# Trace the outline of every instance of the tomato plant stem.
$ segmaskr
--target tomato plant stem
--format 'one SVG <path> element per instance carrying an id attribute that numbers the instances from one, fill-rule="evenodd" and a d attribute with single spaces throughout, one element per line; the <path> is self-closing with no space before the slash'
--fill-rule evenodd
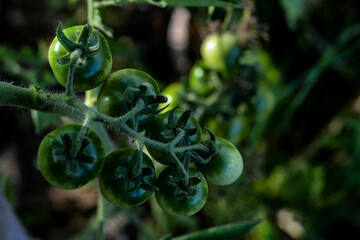
<path id="1" fill-rule="evenodd" d="M 103 240 L 104 238 L 104 231 L 103 231 L 105 219 L 104 218 L 104 199 L 102 195 L 103 194 L 99 194 L 98 196 L 97 211 L 97 216 L 98 228 L 97 239 L 99 240 Z"/>
<path id="2" fill-rule="evenodd" d="M 92 108 L 88 107 L 75 96 L 67 97 L 63 94 L 47 93 L 37 90 L 19 87 L 15 86 L 10 83 L 0 82 L 0 106 L 13 106 L 30 109 L 57 114 L 68 117 L 78 122 L 83 122 L 87 115 L 92 122 L 99 122 L 123 132 L 134 139 L 135 139 L 147 146 L 153 147 L 165 152 L 169 152 L 169 143 L 159 142 L 146 137 L 142 134 L 132 129 L 127 125 L 125 123 L 144 108 L 144 102 L 140 99 L 133 109 L 124 115 L 117 118 L 111 117 L 101 113 Z M 174 147 L 171 151 L 175 153 L 188 151 L 199 150 L 205 152 L 209 150 L 201 144 L 196 144 L 192 145 Z"/>

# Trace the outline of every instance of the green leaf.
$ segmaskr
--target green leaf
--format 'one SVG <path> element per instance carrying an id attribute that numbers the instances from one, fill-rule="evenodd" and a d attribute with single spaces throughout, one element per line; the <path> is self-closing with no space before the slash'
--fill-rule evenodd
<path id="1" fill-rule="evenodd" d="M 50 113 L 40 112 L 35 110 L 31 110 L 31 115 L 35 129 L 36 134 L 40 134 L 42 130 L 46 128 L 51 125 L 59 125 L 60 121 L 59 116 Z"/>
<path id="2" fill-rule="evenodd" d="M 247 234 L 254 227 L 262 221 L 260 220 L 253 220 L 251 221 L 247 221 L 230 224 L 218 226 L 211 228 L 199 231 L 194 232 L 184 235 L 172 238 L 172 240 L 228 240 L 235 240 L 239 239 Z"/>
<path id="3" fill-rule="evenodd" d="M 100 30 L 109 37 L 113 37 L 113 30 L 109 27 L 106 25 L 102 23 L 102 19 L 100 13 L 101 12 L 97 9 L 95 9 L 94 12 L 94 17 L 90 23 L 92 26 L 98 28 Z"/>
<path id="4" fill-rule="evenodd" d="M 172 239 L 172 235 L 173 234 L 169 233 L 165 235 L 160 238 L 159 240 L 171 240 Z"/>

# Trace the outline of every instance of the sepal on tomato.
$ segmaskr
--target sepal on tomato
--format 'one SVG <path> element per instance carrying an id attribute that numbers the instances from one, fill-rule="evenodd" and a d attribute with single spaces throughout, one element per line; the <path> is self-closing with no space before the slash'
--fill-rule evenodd
<path id="1" fill-rule="evenodd" d="M 187 187 L 183 185 L 182 176 L 175 167 L 168 167 L 161 172 L 157 180 L 157 184 L 159 188 L 155 193 L 156 200 L 160 207 L 165 211 L 172 214 L 187 216 L 191 216 L 197 212 L 203 207 L 206 202 L 208 194 L 208 188 L 207 183 L 203 175 L 197 170 L 193 168 L 188 168 L 189 179 Z"/>
<path id="2" fill-rule="evenodd" d="M 135 106 L 135 105 L 140 98 L 144 101 L 145 107 L 142 113 L 148 115 L 155 115 L 157 114 L 166 108 L 166 107 L 159 110 L 155 110 L 150 108 L 151 105 L 158 104 L 166 103 L 167 101 L 167 97 L 163 95 L 157 95 L 152 85 L 148 83 L 143 83 L 138 87 L 127 87 L 124 93 L 126 102 L 131 106 Z M 149 90 L 153 95 L 146 95 Z"/>
<path id="3" fill-rule="evenodd" d="M 201 175 L 196 175 L 196 176 L 189 178 L 188 184 L 187 186 L 183 186 L 183 180 L 172 176 L 171 175 L 169 179 L 169 183 L 173 188 L 173 192 L 175 197 L 181 199 L 182 198 L 196 195 L 196 191 L 195 186 L 199 184 L 202 180 L 203 179 L 199 176 Z"/>
<path id="4" fill-rule="evenodd" d="M 192 110 L 187 110 L 183 112 L 180 116 L 177 121 L 175 121 L 175 117 L 174 115 L 177 108 L 176 106 L 175 108 L 171 110 L 168 116 L 168 130 L 161 132 L 165 139 L 170 141 L 174 138 L 175 138 L 178 132 L 177 129 L 181 129 L 185 131 L 185 136 L 189 137 L 195 135 L 198 131 L 198 127 L 192 128 L 185 128 L 192 114 Z"/>
<path id="5" fill-rule="evenodd" d="M 188 153 L 192 158 L 192 162 L 196 163 L 199 167 L 199 165 L 204 165 L 208 163 L 214 155 L 216 155 L 218 151 L 218 146 L 216 142 L 216 137 L 214 133 L 212 131 L 205 127 L 205 130 L 209 133 L 210 137 L 207 144 L 203 142 L 201 143 L 208 148 L 208 152 L 200 152 L 199 150 L 199 153 L 195 151 L 191 151 Z"/>
<path id="6" fill-rule="evenodd" d="M 109 154 L 106 158 L 105 164 L 99 176 L 99 186 L 102 194 L 108 201 L 118 206 L 125 207 L 132 207 L 137 206 L 147 201 L 156 189 L 157 189 L 155 184 L 156 180 L 156 175 L 153 163 L 149 157 L 145 154 L 142 155 L 142 161 L 137 164 L 133 164 L 133 161 L 137 161 L 139 156 L 139 151 L 129 148 L 122 148 L 124 149 L 119 149 Z M 136 175 L 132 174 L 134 171 L 134 167 L 140 167 L 140 173 Z"/>
<path id="7" fill-rule="evenodd" d="M 48 55 L 51 68 L 56 78 L 60 84 L 66 87 L 68 79 L 68 75 L 70 68 L 70 61 L 73 57 L 75 61 L 75 68 L 73 80 L 73 91 L 86 91 L 94 88 L 104 81 L 106 77 L 110 74 L 112 63 L 112 58 L 109 46 L 106 40 L 101 33 L 92 28 L 90 25 L 80 26 L 75 26 L 62 30 L 62 24 L 60 23 L 57 29 L 56 36 L 50 45 Z"/>
<path id="8" fill-rule="evenodd" d="M 62 23 L 60 22 L 57 28 L 56 35 L 58 39 L 61 44 L 68 52 L 72 52 L 73 51 L 77 48 L 79 48 L 83 49 L 83 47 L 79 44 L 72 41 L 68 38 L 67 38 L 62 29 Z"/>

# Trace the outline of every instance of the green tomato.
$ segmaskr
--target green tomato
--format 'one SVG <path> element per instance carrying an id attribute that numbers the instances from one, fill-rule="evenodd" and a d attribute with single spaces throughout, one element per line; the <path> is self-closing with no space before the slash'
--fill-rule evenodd
<path id="1" fill-rule="evenodd" d="M 127 148 L 123 148 L 110 153 L 106 158 L 105 164 L 99 176 L 99 184 L 100 190 L 103 195 L 108 201 L 117 206 L 124 207 L 132 207 L 137 206 L 145 202 L 149 199 L 153 192 L 152 190 L 147 190 L 146 188 L 142 188 L 139 184 L 131 190 L 126 190 L 126 184 L 129 184 L 131 180 L 134 183 L 141 181 L 143 181 L 154 186 L 156 181 L 156 177 L 154 165 L 149 157 L 143 153 L 143 159 L 141 167 L 143 169 L 150 169 L 151 174 L 146 176 L 140 176 L 136 179 L 132 179 L 127 177 L 123 178 L 119 175 L 119 169 L 124 169 L 131 172 L 132 157 L 135 151 L 134 149 Z"/>
<path id="2" fill-rule="evenodd" d="M 201 182 L 196 185 L 192 187 L 193 194 L 185 196 L 176 196 L 175 191 L 175 186 L 171 184 L 172 179 L 179 177 L 179 172 L 177 168 L 173 167 L 168 167 L 159 174 L 157 181 L 158 190 L 155 193 L 156 200 L 160 207 L 165 211 L 172 214 L 177 215 L 190 216 L 200 211 L 205 204 L 207 199 L 208 193 L 208 188 L 207 183 L 205 179 L 201 173 L 197 170 L 189 167 L 189 178 L 197 176 L 201 178 Z"/>
<path id="3" fill-rule="evenodd" d="M 165 95 L 168 99 L 167 103 L 164 103 L 160 105 L 160 108 L 162 108 L 170 104 L 167 108 L 169 110 L 170 110 L 176 107 L 179 103 L 179 99 L 185 94 L 185 90 L 181 82 L 174 82 L 176 83 L 172 83 L 165 88 L 162 92 L 162 95 Z"/>
<path id="4" fill-rule="evenodd" d="M 94 29 L 93 28 L 88 41 L 88 45 L 90 48 L 99 44 L 100 49 L 94 54 L 87 56 L 87 63 L 85 66 L 76 68 L 74 74 L 74 78 L 73 87 L 75 91 L 86 91 L 94 88 L 103 82 L 110 73 L 112 66 L 112 57 L 109 46 L 105 38 L 101 33 Z M 66 86 L 68 73 L 70 64 L 68 63 L 63 65 L 59 64 L 57 60 L 67 55 L 68 51 L 62 46 L 57 37 L 55 37 L 50 46 L 48 54 L 49 62 L 52 70 L 58 82 L 64 86 Z M 85 26 L 74 26 L 69 28 L 68 28 L 63 31 L 67 38 L 73 42 L 77 42 L 80 35 L 84 27 Z"/>
<path id="5" fill-rule="evenodd" d="M 217 185 L 228 185 L 234 182 L 238 179 L 242 172 L 243 168 L 243 162 L 242 157 L 240 153 L 232 143 L 225 139 L 217 137 L 216 142 L 218 146 L 218 153 L 211 158 L 210 162 L 202 167 L 200 167 L 200 171 L 204 174 L 205 178 L 211 183 Z"/>
<path id="6" fill-rule="evenodd" d="M 205 67 L 203 62 L 202 61 L 198 61 L 198 62 L 194 64 L 190 71 L 189 76 L 189 89 L 197 94 L 197 95 L 202 96 L 208 96 L 212 91 L 213 93 L 214 87 L 211 83 L 209 77 L 209 72 Z"/>
<path id="7" fill-rule="evenodd" d="M 223 33 L 215 33 L 210 35 L 206 37 L 201 46 L 200 52 L 205 64 L 210 68 L 214 70 L 221 71 L 225 70 L 225 69 L 234 67 L 237 63 L 237 61 L 240 55 L 241 51 L 238 45 L 237 40 L 235 36 L 229 32 L 225 32 Z"/>
<path id="8" fill-rule="evenodd" d="M 125 94 L 125 90 L 129 87 L 138 87 L 143 84 L 151 84 L 153 88 L 157 95 L 161 93 L 160 92 L 157 82 L 148 74 L 142 71 L 134 69 L 123 69 L 113 73 L 107 78 L 100 91 L 98 97 L 97 103 L 97 107 L 98 111 L 109 116 L 116 117 L 122 116 L 132 109 L 135 103 L 129 103 Z M 140 113 L 139 118 L 139 131 L 143 131 L 149 124 L 153 117 L 146 114 Z M 160 104 L 154 104 L 148 107 L 152 110 L 156 110 Z M 150 90 L 146 90 L 146 95 L 149 96 L 153 95 Z M 128 125 L 132 126 L 131 121 Z"/>
<path id="9" fill-rule="evenodd" d="M 74 123 L 61 126 L 44 137 L 39 147 L 38 154 L 38 163 L 40 170 L 44 177 L 50 184 L 63 189 L 75 189 L 83 186 L 99 174 L 104 164 L 105 156 L 103 144 L 97 134 L 91 129 L 87 127 L 84 135 L 79 138 L 79 134 L 82 128 L 81 124 Z M 78 144 L 78 148 L 74 147 Z"/>
<path id="10" fill-rule="evenodd" d="M 147 128 L 145 132 L 145 136 L 154 140 L 157 141 L 166 143 L 171 141 L 173 139 L 167 139 L 162 133 L 168 132 L 169 130 L 173 130 L 176 135 L 176 129 L 170 129 L 168 125 L 168 119 L 170 111 L 163 114 L 156 116 L 153 121 L 151 127 Z M 185 129 L 192 129 L 197 128 L 196 134 L 189 136 L 185 135 L 182 141 L 178 146 L 181 144 L 184 146 L 193 144 L 200 143 L 201 139 L 201 129 L 199 123 L 195 117 L 191 116 L 186 125 L 185 124 Z M 174 163 L 171 156 L 155 148 L 147 146 L 147 149 L 152 157 L 157 161 L 165 165 L 170 165 Z M 185 111 L 181 109 L 175 109 L 174 116 L 176 122 Z M 178 153 L 177 156 L 181 161 L 185 155 L 182 153 Z"/>

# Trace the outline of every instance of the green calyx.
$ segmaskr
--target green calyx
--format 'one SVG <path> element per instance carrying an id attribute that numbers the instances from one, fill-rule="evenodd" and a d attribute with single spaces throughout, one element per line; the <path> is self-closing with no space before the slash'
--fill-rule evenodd
<path id="1" fill-rule="evenodd" d="M 214 133 L 207 128 L 204 129 L 209 133 L 210 137 L 210 139 L 205 142 L 201 143 L 209 150 L 207 152 L 199 151 L 192 151 L 188 152 L 192 159 L 191 162 L 193 162 L 197 164 L 203 165 L 208 163 L 214 155 L 216 155 L 219 149 L 218 150 L 218 146 L 216 142 L 216 137 Z"/>
<path id="2" fill-rule="evenodd" d="M 87 138 L 79 139 L 74 139 L 76 140 L 71 139 L 70 135 L 66 133 L 60 134 L 61 142 L 59 148 L 55 148 L 52 152 L 54 160 L 57 163 L 65 162 L 66 166 L 66 171 L 69 176 L 74 176 L 78 174 L 78 170 L 79 164 L 86 164 L 95 163 L 96 159 L 91 152 L 88 147 L 91 143 Z"/>
<path id="3" fill-rule="evenodd" d="M 199 184 L 202 180 L 201 176 L 198 173 L 196 176 L 192 177 L 191 176 L 187 182 L 186 186 L 185 187 L 183 179 L 179 176 L 170 176 L 169 183 L 172 186 L 173 190 L 174 196 L 178 198 L 182 198 L 191 196 L 195 196 L 197 192 L 195 186 Z"/>
<path id="4" fill-rule="evenodd" d="M 187 110 L 181 115 L 177 121 L 175 121 L 174 113 L 177 108 L 172 109 L 168 117 L 168 130 L 161 133 L 164 137 L 165 139 L 170 141 L 176 137 L 180 129 L 184 131 L 184 136 L 188 136 L 188 137 L 192 136 L 197 133 L 198 129 L 197 127 L 195 128 L 185 128 L 191 116 L 192 112 L 191 110 Z"/>
<path id="5" fill-rule="evenodd" d="M 151 168 L 141 167 L 141 159 L 139 159 L 139 151 L 134 151 L 130 168 L 120 166 L 115 169 L 114 177 L 118 180 L 120 184 L 124 185 L 125 190 L 128 192 L 132 192 L 137 189 L 141 188 L 147 191 L 154 191 L 157 187 L 152 183 L 150 181 L 150 177 L 155 175 L 154 169 Z M 139 174 L 133 174 L 137 172 Z"/>
<path id="6" fill-rule="evenodd" d="M 167 101 L 167 97 L 163 95 L 157 95 L 157 94 L 154 88 L 151 84 L 147 83 L 143 83 L 138 87 L 130 87 L 126 88 L 125 93 L 127 102 L 131 105 L 135 105 L 138 100 L 141 99 L 144 101 L 145 107 L 142 111 L 141 113 L 148 115 L 155 115 L 159 113 L 167 107 L 167 106 L 161 109 L 157 110 L 152 110 L 150 107 L 151 105 L 156 104 L 166 103 Z M 147 95 L 147 92 L 151 92 L 152 95 Z"/>
<path id="7" fill-rule="evenodd" d="M 76 63 L 78 67 L 82 67 L 86 65 L 87 61 L 87 56 L 90 56 L 95 54 L 99 51 L 100 47 L 99 42 L 94 46 L 89 47 L 88 44 L 88 40 L 92 31 L 92 27 L 88 24 L 85 25 L 77 41 L 75 42 L 71 41 L 64 33 L 62 29 L 62 23 L 60 22 L 57 28 L 56 35 L 58 39 L 61 44 L 69 53 L 63 57 L 57 59 L 57 61 L 60 65 L 64 65 L 69 63 L 71 59 L 73 54 L 76 50 L 81 53 L 78 55 L 78 59 Z"/>

